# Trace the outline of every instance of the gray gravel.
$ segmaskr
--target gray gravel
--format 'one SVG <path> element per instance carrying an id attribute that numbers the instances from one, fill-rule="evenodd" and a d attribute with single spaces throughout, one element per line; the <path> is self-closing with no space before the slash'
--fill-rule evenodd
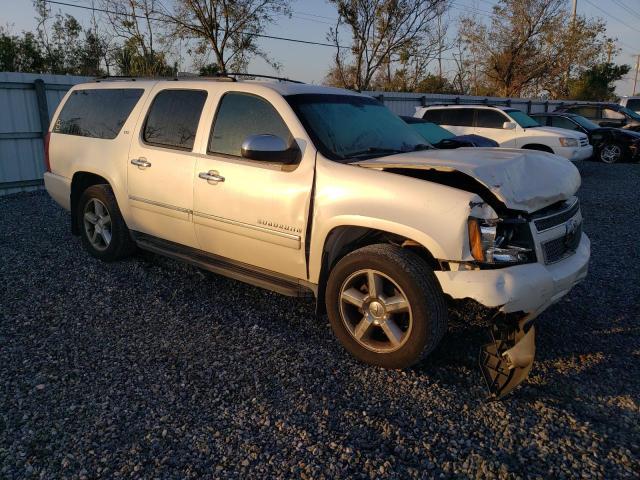
<path id="1" fill-rule="evenodd" d="M 477 366 L 477 350 L 486 337 L 483 328 L 462 318 L 454 321 L 441 346 L 425 363 L 409 371 L 388 371 L 356 363 L 335 343 L 326 319 L 314 319 L 313 305 L 248 286 L 146 253 L 116 264 L 103 264 L 84 253 L 69 231 L 69 215 L 42 193 L 0 198 L 0 478 L 90 478 L 137 477 L 154 478 L 237 477 L 326 478 L 341 477 L 638 478 L 640 470 L 640 192 L 640 165 L 584 164 L 581 195 L 586 229 L 594 244 L 590 277 L 540 317 L 537 361 L 529 381 L 503 402 L 483 402 L 485 391 Z"/>

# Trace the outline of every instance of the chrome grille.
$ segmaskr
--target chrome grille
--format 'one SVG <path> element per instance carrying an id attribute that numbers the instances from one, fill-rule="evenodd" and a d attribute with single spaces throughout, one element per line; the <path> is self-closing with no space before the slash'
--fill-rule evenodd
<path id="1" fill-rule="evenodd" d="M 550 240 L 542 244 L 542 249 L 545 263 L 548 264 L 559 261 L 574 253 L 576 250 L 580 242 L 582 233 L 582 227 L 581 223 L 568 223 L 566 235 Z"/>
<path id="2" fill-rule="evenodd" d="M 578 199 L 574 204 L 567 209 L 554 214 L 537 219 L 533 220 L 537 231 L 540 232 L 544 231 L 562 224 L 566 222 L 571 218 L 577 214 L 580 209 L 580 205 Z"/>
<path id="3" fill-rule="evenodd" d="M 589 141 L 588 138 L 581 138 L 580 141 L 580 146 L 584 146 L 582 147 L 589 145 Z"/>

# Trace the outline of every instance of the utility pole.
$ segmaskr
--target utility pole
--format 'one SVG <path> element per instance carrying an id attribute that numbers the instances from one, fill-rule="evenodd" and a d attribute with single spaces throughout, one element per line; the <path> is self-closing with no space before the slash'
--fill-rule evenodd
<path id="1" fill-rule="evenodd" d="M 573 0 L 572 7 L 572 24 L 575 23 L 576 18 L 577 14 L 577 0 Z"/>
<path id="2" fill-rule="evenodd" d="M 636 95 L 636 90 L 638 78 L 638 72 L 640 69 L 640 55 L 635 55 L 636 59 L 636 68 L 634 82 L 633 90 L 632 95 Z"/>

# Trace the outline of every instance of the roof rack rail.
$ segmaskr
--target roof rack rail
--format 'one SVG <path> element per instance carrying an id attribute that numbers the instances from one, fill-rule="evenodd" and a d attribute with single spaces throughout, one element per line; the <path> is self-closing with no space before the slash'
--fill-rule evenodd
<path id="1" fill-rule="evenodd" d="M 294 83 L 303 84 L 304 82 L 283 77 L 274 76 L 249 73 L 233 72 L 227 72 L 216 75 L 216 77 L 220 76 L 222 77 L 226 76 L 231 77 L 250 77 L 270 79 L 279 81 L 284 82 L 289 82 Z"/>
<path id="2" fill-rule="evenodd" d="M 192 76 L 182 76 L 184 75 L 160 77 L 162 76 L 153 77 L 133 76 L 106 76 L 97 77 L 93 80 L 96 82 L 119 81 L 155 80 L 158 81 L 164 80 L 165 81 L 169 81 L 192 80 L 197 79 L 202 77 L 196 75 Z M 230 77 L 224 76 L 217 76 L 210 79 L 220 81 L 228 81 L 232 82 L 236 80 Z"/>

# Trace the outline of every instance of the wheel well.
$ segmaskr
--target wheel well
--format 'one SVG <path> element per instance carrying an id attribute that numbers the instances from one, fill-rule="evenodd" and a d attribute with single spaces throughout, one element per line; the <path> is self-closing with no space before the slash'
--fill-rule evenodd
<path id="1" fill-rule="evenodd" d="M 522 149 L 528 149 L 533 150 L 542 151 L 550 153 L 554 153 L 552 149 L 549 147 L 545 145 L 539 144 L 527 144 L 522 147 Z"/>
<path id="2" fill-rule="evenodd" d="M 326 314 L 325 303 L 325 291 L 329 273 L 340 259 L 353 251 L 369 245 L 387 243 L 400 247 L 410 249 L 422 258 L 435 270 L 441 270 L 440 264 L 426 248 L 417 242 L 403 236 L 380 230 L 365 227 L 353 226 L 343 226 L 334 228 L 328 235 L 323 248 L 321 269 L 316 300 L 316 314 Z"/>
<path id="3" fill-rule="evenodd" d="M 71 226 L 73 235 L 78 235 L 80 231 L 76 216 L 74 213 L 78 202 L 83 192 L 91 186 L 99 184 L 109 184 L 109 182 L 104 178 L 98 175 L 88 172 L 76 172 L 72 177 L 70 198 L 71 218 Z"/>

